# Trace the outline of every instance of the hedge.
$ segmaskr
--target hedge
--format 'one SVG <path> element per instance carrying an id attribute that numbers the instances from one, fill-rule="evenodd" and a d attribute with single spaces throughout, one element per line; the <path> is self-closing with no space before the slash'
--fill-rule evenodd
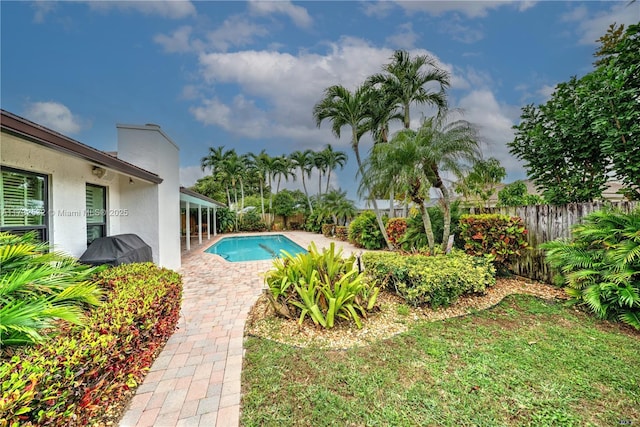
<path id="1" fill-rule="evenodd" d="M 124 265 L 104 271 L 98 277 L 98 283 L 106 289 L 107 299 L 101 306 L 88 313 L 86 326 L 72 325 L 44 343 L 22 349 L 9 359 L 5 357 L 0 366 L 0 383 L 3 387 L 0 401 L 0 420 L 7 425 L 70 426 L 89 425 L 118 406 L 122 398 L 126 399 L 143 379 L 156 356 L 174 331 L 178 322 L 182 291 L 181 277 L 175 272 L 146 263 Z"/>
<path id="2" fill-rule="evenodd" d="M 490 261 L 485 257 L 473 257 L 455 249 L 448 255 L 427 256 L 423 255 L 406 255 L 388 252 L 369 252 L 362 254 L 362 259 L 366 274 L 378 285 L 403 297 L 412 306 L 429 305 L 433 308 L 450 305 L 461 295 L 469 293 L 484 293 L 488 287 L 495 284 L 495 270 Z"/>

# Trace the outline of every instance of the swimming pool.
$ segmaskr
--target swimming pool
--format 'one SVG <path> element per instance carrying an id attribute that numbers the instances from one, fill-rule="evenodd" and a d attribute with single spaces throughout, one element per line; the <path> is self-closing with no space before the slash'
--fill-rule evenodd
<path id="1" fill-rule="evenodd" d="M 232 262 L 267 260 L 275 258 L 280 256 L 280 251 L 284 250 L 293 255 L 307 251 L 283 235 L 266 235 L 262 236 L 243 236 L 227 237 L 223 238 L 204 251 L 221 256 L 226 260 Z"/>

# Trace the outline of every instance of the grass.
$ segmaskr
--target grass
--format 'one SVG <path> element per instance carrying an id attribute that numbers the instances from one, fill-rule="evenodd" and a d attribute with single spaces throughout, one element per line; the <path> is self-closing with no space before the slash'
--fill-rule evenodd
<path id="1" fill-rule="evenodd" d="M 495 308 L 472 315 L 438 322 L 421 322 L 405 333 L 365 348 L 337 351 L 297 348 L 254 337 L 248 337 L 242 378 L 241 426 L 327 426 L 331 425 L 376 426 L 589 426 L 640 425 L 640 335 L 621 326 L 600 321 L 581 312 L 529 296 L 514 295 L 507 298 Z"/>

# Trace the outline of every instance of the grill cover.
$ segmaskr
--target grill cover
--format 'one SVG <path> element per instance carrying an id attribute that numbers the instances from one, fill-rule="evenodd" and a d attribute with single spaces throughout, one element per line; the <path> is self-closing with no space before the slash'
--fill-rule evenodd
<path id="1" fill-rule="evenodd" d="M 144 262 L 152 262 L 152 249 L 138 236 L 134 234 L 121 234 L 99 238 L 94 240 L 80 258 L 80 262 L 92 265 L 102 265 L 106 264 L 114 266 L 131 263 Z"/>

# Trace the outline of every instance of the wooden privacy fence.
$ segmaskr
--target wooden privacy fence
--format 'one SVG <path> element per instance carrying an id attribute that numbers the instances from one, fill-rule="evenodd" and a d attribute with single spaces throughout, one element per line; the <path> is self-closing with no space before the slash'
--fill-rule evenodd
<path id="1" fill-rule="evenodd" d="M 625 212 L 629 212 L 640 205 L 640 202 L 594 202 L 590 203 L 576 203 L 564 205 L 539 205 L 514 207 L 486 208 L 482 209 L 482 213 L 498 213 L 522 218 L 528 231 L 528 242 L 531 249 L 511 266 L 515 274 L 535 280 L 552 283 L 554 274 L 544 259 L 544 252 L 538 248 L 539 244 L 561 238 L 570 238 L 572 226 L 579 223 L 583 217 L 606 206 L 612 206 L 620 209 Z M 479 212 L 472 208 L 471 213 Z"/>

